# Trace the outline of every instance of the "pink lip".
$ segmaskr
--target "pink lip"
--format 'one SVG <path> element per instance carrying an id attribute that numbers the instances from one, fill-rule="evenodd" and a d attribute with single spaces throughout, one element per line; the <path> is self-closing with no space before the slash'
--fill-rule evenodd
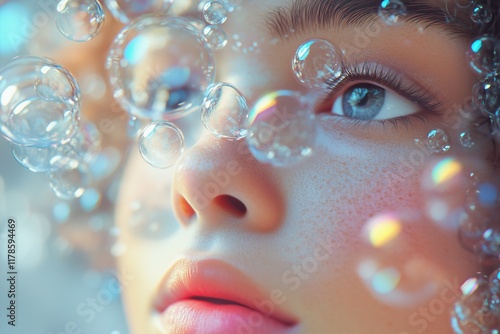
<path id="1" fill-rule="evenodd" d="M 188 334 L 193 333 L 242 333 L 286 333 L 291 334 L 297 322 L 294 318 L 281 310 L 271 300 L 271 294 L 265 293 L 241 272 L 227 263 L 219 260 L 210 259 L 204 260 L 180 259 L 169 269 L 160 287 L 160 292 L 155 303 L 155 308 L 159 315 L 160 321 L 167 332 Z"/>

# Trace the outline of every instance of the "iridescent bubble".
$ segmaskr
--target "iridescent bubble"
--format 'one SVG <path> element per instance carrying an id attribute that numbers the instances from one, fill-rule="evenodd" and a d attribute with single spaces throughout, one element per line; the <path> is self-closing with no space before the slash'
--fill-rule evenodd
<path id="1" fill-rule="evenodd" d="M 432 164 L 424 171 L 421 184 L 424 190 L 438 192 L 442 193 L 450 191 L 453 192 L 459 191 L 464 188 L 467 178 L 463 164 L 460 161 L 453 157 L 446 157 Z"/>
<path id="2" fill-rule="evenodd" d="M 91 174 L 87 164 L 82 161 L 77 153 L 69 153 L 66 155 L 58 155 L 52 158 L 51 163 L 51 168 L 52 170 L 49 175 L 50 185 L 54 192 L 59 198 L 66 199 L 79 198 L 84 192 L 91 182 Z"/>
<path id="3" fill-rule="evenodd" d="M 224 48 L 227 44 L 228 41 L 225 32 L 219 26 L 215 25 L 207 25 L 203 30 L 203 36 L 208 44 L 212 49 L 217 50 Z"/>
<path id="4" fill-rule="evenodd" d="M 452 313 L 452 328 L 458 333 L 495 333 L 500 324 L 498 314 L 492 311 L 491 306 L 493 306 L 490 302 L 492 296 L 488 285 L 488 281 L 483 277 L 480 276 L 468 279 L 461 287 L 462 295 L 455 304 Z"/>
<path id="5" fill-rule="evenodd" d="M 413 250 L 408 245 L 411 226 L 416 223 L 421 224 L 422 220 L 419 215 L 408 213 L 380 213 L 369 219 L 363 228 L 363 235 L 365 241 L 370 247 L 366 255 L 358 264 L 358 274 L 374 297 L 381 302 L 388 305 L 405 307 L 419 305 L 433 296 L 438 290 L 441 278 L 441 274 L 437 266 L 425 259 L 415 255 Z"/>
<path id="6" fill-rule="evenodd" d="M 248 132 L 246 128 L 246 123 L 249 111 L 245 98 L 240 91 L 230 84 L 224 83 L 218 83 L 211 86 L 207 91 L 202 108 L 202 121 L 206 128 L 211 131 L 213 135 L 219 138 L 235 139 L 237 140 L 246 136 Z"/>
<path id="7" fill-rule="evenodd" d="M 311 155 L 315 146 L 317 129 L 315 120 L 312 111 L 305 98 L 299 92 L 285 91 L 277 91 L 266 95 L 259 100 L 251 110 L 247 121 L 249 133 L 246 137 L 250 150 L 256 159 L 281 167 L 287 166 L 298 162 Z"/>
<path id="8" fill-rule="evenodd" d="M 497 72 L 500 68 L 500 41 L 490 36 L 483 36 L 476 39 L 472 42 L 470 47 L 467 51 L 468 56 L 470 65 L 476 72 L 484 76 L 486 76 Z"/>
<path id="9" fill-rule="evenodd" d="M 167 168 L 173 166 L 182 154 L 184 149 L 184 138 L 182 133 L 174 124 L 164 121 L 158 121 L 150 124 L 144 128 L 140 136 L 139 143 L 139 149 L 142 156 L 151 166 L 158 168 Z"/>
<path id="10" fill-rule="evenodd" d="M 0 70 L 0 130 L 7 139 L 15 143 L 28 146 L 47 147 L 67 142 L 75 132 L 78 126 L 80 103 L 80 93 L 78 85 L 73 76 L 65 69 L 59 65 L 47 59 L 36 57 L 18 57 Z"/>
<path id="11" fill-rule="evenodd" d="M 105 18 L 105 14 L 103 8 L 98 0 L 61 0 L 57 6 L 56 25 L 60 32 L 67 38 L 76 42 L 85 42 L 90 40 L 98 34 L 102 28 Z"/>
<path id="12" fill-rule="evenodd" d="M 473 96 L 475 105 L 484 115 L 491 116 L 500 110 L 500 85 L 494 80 L 489 79 L 485 79 L 485 80 L 477 83 L 474 87 L 474 92 Z"/>
<path id="13" fill-rule="evenodd" d="M 470 15 L 472 21 L 478 24 L 484 24 L 489 23 L 492 19 L 492 12 L 489 6 L 480 4 L 478 4 L 473 7 L 471 12 Z"/>
<path id="14" fill-rule="evenodd" d="M 440 153 L 447 152 L 450 148 L 449 138 L 445 131 L 441 129 L 433 129 L 428 133 L 427 137 L 427 141 L 426 143 L 429 150 L 433 153 Z"/>
<path id="15" fill-rule="evenodd" d="M 18 162 L 24 167 L 33 172 L 46 172 L 50 170 L 51 166 L 50 161 L 57 151 L 57 147 L 44 147 L 42 148 L 25 146 L 12 143 L 12 151 L 13 155 Z"/>
<path id="16" fill-rule="evenodd" d="M 311 39 L 299 46 L 292 61 L 292 69 L 297 79 L 306 86 L 312 88 L 320 88 L 325 87 L 328 80 L 339 77 L 342 73 L 341 64 L 341 59 L 335 47 L 328 41 L 320 39 Z"/>
<path id="17" fill-rule="evenodd" d="M 214 59 L 213 52 L 208 46 L 200 32 L 193 27 L 188 19 L 180 18 L 153 16 L 145 16 L 135 21 L 124 29 L 116 38 L 108 57 L 107 67 L 110 71 L 110 81 L 114 88 L 114 96 L 126 111 L 136 117 L 156 120 L 177 118 L 194 110 L 201 105 L 205 90 L 214 80 Z"/>
<path id="18" fill-rule="evenodd" d="M 470 148 L 474 147 L 475 143 L 471 133 L 467 131 L 466 132 L 462 132 L 460 135 L 460 142 L 464 148 Z"/>
<path id="19" fill-rule="evenodd" d="M 207 23 L 212 25 L 223 24 L 227 20 L 227 16 L 228 12 L 223 2 L 219 1 L 207 1 L 203 7 L 202 13 Z"/>
<path id="20" fill-rule="evenodd" d="M 400 25 L 402 20 L 407 14 L 407 10 L 405 6 L 402 1 L 398 0 L 382 0 L 378 12 L 379 17 L 387 24 L 391 26 Z"/>
<path id="21" fill-rule="evenodd" d="M 476 0 L 462 0 L 460 1 L 456 1 L 456 3 L 457 7 L 462 8 L 469 8 L 473 6 L 476 2 Z"/>
<path id="22" fill-rule="evenodd" d="M 111 12 L 113 16 L 120 20 L 122 22 L 127 24 L 131 21 L 136 19 L 146 14 L 166 14 L 170 8 L 174 0 L 142 0 L 138 1 L 124 0 L 105 0 L 107 7 Z"/>

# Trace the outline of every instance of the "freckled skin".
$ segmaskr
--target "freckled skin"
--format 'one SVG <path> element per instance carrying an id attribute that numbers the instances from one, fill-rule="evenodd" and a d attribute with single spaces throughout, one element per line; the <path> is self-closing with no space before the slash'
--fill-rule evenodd
<path id="1" fill-rule="evenodd" d="M 373 297 L 357 274 L 357 263 L 372 252 L 361 236 L 364 223 L 376 213 L 411 209 L 422 213 L 424 195 L 420 189 L 420 178 L 425 166 L 433 157 L 424 154 L 424 163 L 411 165 L 408 175 L 399 179 L 391 177 L 421 151 L 414 143 L 414 139 L 422 137 L 439 122 L 434 118 L 426 123 L 415 120 L 412 127 L 375 126 L 368 129 L 345 126 L 327 117 L 321 120 L 316 151 L 311 158 L 295 166 L 279 169 L 252 159 L 243 141 L 220 140 L 194 126 L 190 131 L 200 134 L 197 142 L 188 149 L 174 168 L 167 170 L 156 170 L 146 164 L 135 150 L 131 154 L 123 180 L 117 212 L 117 223 L 123 231 L 120 236 L 127 247 L 125 254 L 119 258 L 119 268 L 135 276 L 134 282 L 125 288 L 124 299 L 131 328 L 134 333 L 158 333 L 151 316 L 153 300 L 165 272 L 180 255 L 193 254 L 222 259 L 237 267 L 266 290 L 279 289 L 285 292 L 286 300 L 280 307 L 300 320 L 299 333 L 366 333 L 381 334 L 406 332 L 415 333 L 424 326 L 408 319 L 440 294 L 407 308 L 398 308 L 382 304 Z M 418 25 L 405 25 L 373 39 L 372 44 L 360 56 L 417 76 L 432 87 L 439 87 L 439 95 L 445 106 L 461 103 L 464 96 L 469 96 L 474 78 L 463 60 L 466 46 L 464 41 L 450 39 L 437 29 L 431 28 L 417 35 Z M 262 53 L 244 54 L 231 51 L 228 47 L 217 55 L 217 80 L 231 82 L 246 95 L 250 106 L 265 92 L 280 89 L 304 90 L 294 79 L 290 69 L 290 61 L 297 46 L 310 37 L 326 38 L 335 44 L 353 39 L 354 30 L 348 28 L 301 35 L 297 40 L 261 45 Z M 420 220 L 404 227 L 402 237 L 406 242 L 394 260 L 396 266 L 402 266 L 407 259 L 417 259 L 431 267 L 441 289 L 446 281 L 463 281 L 477 271 L 477 260 L 460 247 L 455 233 L 441 230 L 429 220 Z M 126 225 L 131 213 L 130 204 L 135 201 L 147 201 L 154 197 L 156 205 L 172 206 L 176 219 L 168 223 L 175 226 L 165 238 L 152 240 L 135 235 Z M 210 202 L 202 208 L 196 206 L 197 198 L 208 182 L 214 182 L 208 172 L 226 171 L 229 161 L 238 161 L 239 171 L 219 193 L 238 198 L 249 209 L 245 217 L 238 217 Z M 228 35 L 248 33 L 248 38 L 264 33 L 261 26 L 245 29 L 247 22 L 256 22 L 275 1 L 258 1 L 233 14 L 224 26 Z M 449 302 L 445 311 L 426 322 L 426 333 L 449 333 Z M 326 242 L 331 252 L 310 274 L 303 270 L 304 263 Z M 178 199 L 183 197 L 198 215 L 193 219 L 188 219 Z M 301 277 L 299 287 L 283 278 L 283 274 L 295 268 L 297 272 L 288 277 Z M 486 146 L 469 154 L 472 159 L 483 159 L 490 148 Z M 401 38 L 408 39 L 407 48 L 397 50 L 393 48 Z M 240 67 L 247 62 L 259 64 L 249 73 L 249 69 Z M 435 55 L 431 63 L 423 46 Z M 192 122 L 199 122 L 198 117 L 191 115 Z M 457 130 L 449 129 L 450 137 Z M 170 189 L 173 201 L 165 190 Z M 416 320 L 426 318 L 419 314 Z"/>

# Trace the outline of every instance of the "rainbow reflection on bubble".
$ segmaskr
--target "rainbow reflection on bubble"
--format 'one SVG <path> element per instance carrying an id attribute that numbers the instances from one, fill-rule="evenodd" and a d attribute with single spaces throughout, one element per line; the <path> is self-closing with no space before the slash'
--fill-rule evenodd
<path id="1" fill-rule="evenodd" d="M 435 186 L 441 185 L 451 180 L 460 174 L 463 169 L 462 165 L 458 161 L 453 158 L 449 157 L 442 160 L 433 168 L 432 173 L 432 179 Z"/>
<path id="2" fill-rule="evenodd" d="M 375 216 L 368 221 L 365 226 L 365 229 L 368 240 L 371 245 L 377 248 L 384 247 L 392 241 L 396 239 L 400 235 L 402 228 L 402 224 L 399 218 L 394 214 L 381 214 Z"/>
<path id="3" fill-rule="evenodd" d="M 296 163 L 311 155 L 316 142 L 317 127 L 312 110 L 307 101 L 299 92 L 282 90 L 270 93 L 260 98 L 249 112 L 246 125 L 248 132 L 247 141 L 251 152 L 257 160 L 279 167 L 285 167 Z"/>

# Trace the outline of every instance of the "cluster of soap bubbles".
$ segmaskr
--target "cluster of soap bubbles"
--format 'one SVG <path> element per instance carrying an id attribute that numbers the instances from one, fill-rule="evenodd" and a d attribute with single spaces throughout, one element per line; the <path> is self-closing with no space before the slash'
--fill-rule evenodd
<path id="1" fill-rule="evenodd" d="M 81 196 L 90 182 L 89 166 L 100 149 L 100 135 L 94 125 L 88 122 L 80 122 L 80 89 L 75 79 L 66 69 L 49 59 L 37 57 L 17 57 L 0 70 L 0 129 L 3 136 L 12 143 L 13 155 L 21 165 L 33 172 L 44 172 L 48 174 L 51 187 L 60 198 L 72 198 Z"/>
<path id="2" fill-rule="evenodd" d="M 454 331 L 459 334 L 488 333 L 497 333 L 500 329 L 500 269 L 496 269 L 489 277 L 480 275 L 469 279 L 461 286 L 461 290 L 462 294 L 459 299 L 455 304 L 452 313 L 451 323 Z"/>

